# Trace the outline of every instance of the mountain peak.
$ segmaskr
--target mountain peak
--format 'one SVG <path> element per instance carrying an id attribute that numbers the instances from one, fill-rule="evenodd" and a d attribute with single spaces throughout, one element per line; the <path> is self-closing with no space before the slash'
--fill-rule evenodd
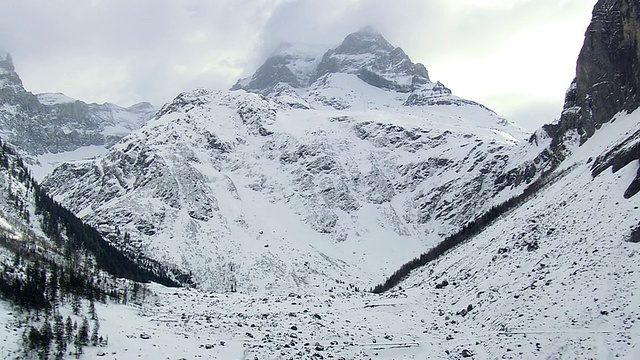
<path id="1" fill-rule="evenodd" d="M 430 82 L 427 70 L 422 64 L 412 62 L 406 53 L 399 47 L 393 47 L 382 35 L 371 28 L 366 28 L 357 32 L 348 35 L 339 46 L 326 52 L 316 69 L 316 72 L 312 78 L 314 81 L 330 73 L 343 73 L 356 75 L 363 81 L 370 85 L 400 92 L 411 92 Z"/>
<path id="2" fill-rule="evenodd" d="M 14 70 L 13 65 L 12 57 L 11 57 L 10 53 L 0 49 L 0 68 Z"/>
<path id="3" fill-rule="evenodd" d="M 16 72 L 11 55 L 7 51 L 0 50 L 0 89 L 7 88 L 12 88 L 14 92 L 16 91 L 23 90 L 22 83 L 21 79 Z"/>
<path id="4" fill-rule="evenodd" d="M 347 54 L 354 55 L 370 53 L 374 53 L 378 51 L 389 52 L 393 51 L 396 48 L 388 42 L 381 34 L 370 27 L 367 27 L 359 31 L 350 34 L 343 40 L 342 44 L 335 48 L 335 53 L 340 54 Z"/>
<path id="5" fill-rule="evenodd" d="M 307 51 L 295 51 L 298 46 L 285 46 L 266 60 L 264 64 L 249 78 L 241 79 L 233 86 L 232 90 L 242 89 L 266 95 L 272 92 L 281 84 L 286 84 L 294 88 L 307 88 L 327 74 L 338 73 L 355 75 L 366 83 L 372 86 L 400 92 L 410 92 L 418 89 L 430 82 L 427 70 L 422 64 L 412 62 L 408 56 L 401 48 L 393 46 L 378 32 L 369 26 L 356 32 L 347 35 L 341 44 L 336 47 L 325 52 L 323 56 L 312 55 Z"/>
<path id="6" fill-rule="evenodd" d="M 278 53 L 269 57 L 256 71 L 251 77 L 238 80 L 231 90 L 243 89 L 252 92 L 267 94 L 279 84 L 283 83 L 295 88 L 303 87 L 308 84 L 309 74 L 308 68 L 315 62 L 315 58 L 296 55 L 289 53 Z"/>

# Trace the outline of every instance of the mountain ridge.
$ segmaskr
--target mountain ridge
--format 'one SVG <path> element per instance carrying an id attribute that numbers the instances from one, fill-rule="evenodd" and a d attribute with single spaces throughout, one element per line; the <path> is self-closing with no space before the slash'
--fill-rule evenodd
<path id="1" fill-rule="evenodd" d="M 14 145 L 29 162 L 37 165 L 39 157 L 48 153 L 55 154 L 73 151 L 89 146 L 99 146 L 108 147 L 120 140 L 123 136 L 140 127 L 155 113 L 156 108 L 148 103 L 141 103 L 125 108 L 110 103 L 98 104 L 89 104 L 58 93 L 33 94 L 24 89 L 22 82 L 14 67 L 11 55 L 5 52 L 0 58 L 0 133 L 4 140 Z"/>
<path id="2" fill-rule="evenodd" d="M 425 83 L 412 92 L 372 84 L 362 79 L 359 65 L 354 67 L 349 53 L 344 70 L 327 72 L 307 88 L 296 88 L 278 77 L 267 95 L 237 90 L 227 92 L 202 89 L 183 93 L 164 106 L 146 126 L 121 140 L 108 154 L 92 161 L 61 165 L 43 183 L 61 201 L 93 224 L 103 224 L 102 231 L 113 231 L 112 223 L 131 234 L 131 243 L 119 245 L 154 254 L 173 264 L 185 264 L 206 289 L 269 292 L 288 287 L 307 287 L 325 277 L 363 287 L 415 248 L 420 248 L 472 218 L 474 213 L 502 196 L 491 191 L 495 176 L 509 162 L 506 152 L 527 136 L 525 132 L 481 105 L 456 97 L 439 83 Z M 274 228 L 260 219 L 263 211 L 254 203 L 279 212 L 288 226 Z M 376 37 L 372 39 L 374 51 L 381 50 L 381 56 L 365 54 L 365 64 L 386 58 L 395 48 Z M 332 59 L 344 52 L 356 52 L 359 60 L 371 44 L 354 50 L 350 39 L 338 52 L 327 52 L 326 58 Z M 412 63 L 401 63 L 396 78 L 407 78 L 406 70 L 414 71 Z M 374 259 L 385 252 L 395 254 L 381 265 L 376 265 Z M 384 237 L 410 244 L 404 249 L 395 249 Z M 292 226 L 308 240 L 300 240 L 286 228 Z M 211 249 L 200 254 L 190 249 L 199 247 Z M 369 235 L 375 238 L 376 247 L 367 245 Z M 375 69 L 389 69 L 386 62 Z M 199 240 L 198 233 L 211 240 Z M 374 228 L 381 235 L 371 235 Z"/>
<path id="3" fill-rule="evenodd" d="M 315 57 L 296 52 L 295 49 L 269 57 L 265 62 L 251 77 L 239 80 L 230 90 L 236 90 L 241 89 L 266 94 L 273 92 L 275 86 L 281 83 L 289 85 L 294 88 L 303 88 L 310 87 L 314 83 L 327 74 L 336 73 L 356 74 L 362 80 L 373 86 L 404 92 L 416 91 L 422 85 L 430 83 L 428 73 L 423 64 L 414 64 L 401 48 L 392 46 L 381 34 L 370 28 L 365 29 L 349 34 L 340 45 L 327 51 L 320 57 Z"/>

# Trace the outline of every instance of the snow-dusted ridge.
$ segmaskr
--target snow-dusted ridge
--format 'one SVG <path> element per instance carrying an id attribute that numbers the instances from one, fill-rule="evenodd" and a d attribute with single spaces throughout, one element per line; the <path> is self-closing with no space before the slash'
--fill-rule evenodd
<path id="1" fill-rule="evenodd" d="M 5 52 L 0 58 L 0 135 L 3 140 L 13 145 L 33 167 L 39 181 L 58 163 L 65 159 L 74 160 L 83 159 L 85 154 L 94 155 L 96 146 L 106 149 L 130 132 L 139 128 L 152 117 L 157 109 L 149 103 L 140 103 L 126 108 L 111 103 L 97 104 L 88 104 L 59 93 L 45 93 L 35 95 L 24 89 L 22 82 L 14 67 L 11 56 Z"/>
<path id="2" fill-rule="evenodd" d="M 372 86 L 402 92 L 413 92 L 430 83 L 428 73 L 423 64 L 414 64 L 401 48 L 392 46 L 382 35 L 371 28 L 366 28 L 360 31 L 348 35 L 340 45 L 327 51 L 322 55 L 316 51 L 309 51 L 308 47 L 302 47 L 298 50 L 292 46 L 285 46 L 266 60 L 264 64 L 250 77 L 241 79 L 233 86 L 232 90 L 242 89 L 267 95 L 273 93 L 279 85 L 286 84 L 294 88 L 306 88 L 311 86 L 325 75 L 339 73 L 356 75 L 363 81 Z"/>
<path id="3" fill-rule="evenodd" d="M 428 82 L 412 89 L 389 86 L 393 78 L 374 62 L 361 69 L 345 67 L 313 77 L 314 72 L 293 72 L 286 61 L 274 64 L 276 77 L 267 86 L 227 91 L 197 90 L 181 94 L 162 108 L 155 118 L 94 160 L 61 164 L 45 182 L 59 200 L 110 235 L 117 245 L 191 271 L 197 288 L 170 289 L 152 284 L 153 295 L 127 306 L 99 305 L 102 330 L 109 335 L 109 346 L 89 349 L 86 356 L 126 359 L 150 358 L 335 359 L 586 359 L 640 359 L 640 301 L 637 290 L 640 221 L 637 188 L 640 183 L 640 113 L 634 76 L 621 76 L 640 65 L 636 49 L 638 0 L 599 0 L 578 65 L 583 70 L 569 90 L 561 119 L 529 136 L 481 105 L 455 97 L 443 84 Z M 493 206 L 518 195 L 533 182 L 540 180 L 524 201 L 482 225 L 474 235 L 425 266 L 413 270 L 401 283 L 381 295 L 363 291 Z M 376 54 L 330 51 L 328 57 L 351 64 L 395 51 L 377 40 L 372 45 Z M 15 355 L 18 339 L 9 315 L 1 317 L 0 350 Z M 611 79 L 606 88 L 586 75 L 596 73 Z"/>
<path id="4" fill-rule="evenodd" d="M 365 287 L 415 253 L 430 246 L 491 202 L 493 178 L 509 158 L 503 155 L 527 136 L 522 130 L 475 103 L 460 101 L 449 93 L 433 92 L 433 96 L 447 101 L 439 105 L 405 106 L 409 94 L 371 86 L 352 74 L 328 73 L 307 89 L 284 88 L 268 98 L 242 91 L 211 91 L 202 89 L 180 95 L 161 109 L 154 120 L 113 147 L 109 153 L 94 161 L 62 165 L 43 183 L 65 204 L 106 231 L 128 231 L 133 243 L 120 245 L 139 248 L 152 257 L 190 269 L 203 288 L 221 291 L 234 289 L 252 292 L 314 286 L 330 278 Z"/>

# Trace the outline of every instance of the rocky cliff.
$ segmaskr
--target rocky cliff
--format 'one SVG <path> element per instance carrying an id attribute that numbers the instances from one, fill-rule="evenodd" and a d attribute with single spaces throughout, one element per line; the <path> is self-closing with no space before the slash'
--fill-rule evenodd
<path id="1" fill-rule="evenodd" d="M 518 186 L 531 181 L 554 169 L 575 151 L 604 124 L 613 121 L 618 113 L 631 113 L 640 106 L 640 97 L 637 92 L 640 87 L 640 50 L 638 46 L 640 39 L 640 4 L 633 0 L 601 0 L 594 6 L 592 19 L 585 34 L 585 40 L 577 61 L 575 78 L 567 91 L 562 114 L 556 122 L 545 125 L 533 134 L 529 141 L 532 146 L 526 151 L 539 153 L 535 158 L 516 167 L 499 177 L 497 187 Z M 598 159 L 593 166 L 593 176 L 597 175 L 603 170 L 615 164 L 614 169 L 618 169 L 631 162 L 640 159 L 640 134 L 632 134 L 608 154 Z M 629 197 L 638 192 L 640 177 L 640 173 L 628 187 L 627 196 Z"/>
<path id="2" fill-rule="evenodd" d="M 114 146 L 108 154 L 96 160 L 60 165 L 44 183 L 57 199 L 106 232 L 129 232 L 129 242 L 118 244 L 191 270 L 202 287 L 216 290 L 273 291 L 335 280 L 361 284 L 397 265 L 399 260 L 431 245 L 501 199 L 511 196 L 511 188 L 497 194 L 493 186 L 497 176 L 514 160 L 507 154 L 527 136 L 522 130 L 481 105 L 457 97 L 441 84 L 429 82 L 426 71 L 378 34 L 360 32 L 347 36 L 342 44 L 327 52 L 315 67 L 295 56 L 269 59 L 245 85 L 251 92 L 198 90 L 181 94 L 163 107 L 152 121 Z M 363 77 L 363 69 L 384 79 L 385 86 Z"/>
<path id="3" fill-rule="evenodd" d="M 15 70 L 11 56 L 7 53 L 0 53 L 0 135 L 6 141 L 12 144 L 33 163 L 38 156 L 47 153 L 58 153 L 72 151 L 81 147 L 93 145 L 110 146 L 132 131 L 142 126 L 155 112 L 155 107 L 147 103 L 141 103 L 125 108 L 112 104 L 89 104 L 58 94 L 51 93 L 35 95 L 24 89 L 21 79 Z"/>
<path id="4" fill-rule="evenodd" d="M 286 84 L 294 88 L 308 87 L 312 84 L 328 74 L 337 73 L 353 74 L 370 85 L 381 88 L 403 92 L 409 92 L 417 90 L 423 85 L 431 83 L 425 65 L 413 63 L 403 50 L 390 44 L 383 36 L 369 27 L 360 31 L 348 35 L 339 46 L 327 51 L 320 57 L 301 53 L 289 48 L 287 52 L 275 55 L 267 59 L 251 78 L 239 80 L 232 89 L 243 89 L 264 94 L 272 93 L 277 84 Z"/>
<path id="5" fill-rule="evenodd" d="M 593 135 L 597 128 L 612 119 L 614 115 L 621 111 L 631 112 L 640 105 L 640 97 L 638 93 L 640 86 L 640 49 L 637 44 L 640 39 L 640 8 L 636 0 L 609 0 L 598 2 L 594 8 L 592 20 L 585 34 L 585 41 L 577 61 L 576 77 L 567 93 L 564 110 L 560 122 L 554 127 L 546 127 L 552 132 L 562 132 L 571 129 L 577 130 L 582 142 Z"/>

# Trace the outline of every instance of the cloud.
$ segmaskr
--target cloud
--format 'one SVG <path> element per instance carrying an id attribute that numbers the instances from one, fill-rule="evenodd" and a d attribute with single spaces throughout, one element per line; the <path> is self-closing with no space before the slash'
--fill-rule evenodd
<path id="1" fill-rule="evenodd" d="M 127 1 L 122 0 L 94 1 L 63 0 L 53 3 L 27 0 L 6 3 L 0 17 L 0 46 L 12 53 L 16 67 L 23 78 L 26 87 L 35 91 L 64 91 L 73 96 L 92 101 L 111 101 L 126 103 L 149 99 L 157 103 L 165 102 L 181 91 L 196 87 L 225 87 L 241 74 L 246 62 L 259 39 L 260 29 L 269 17 L 276 1 L 264 0 L 189 1 L 149 0 Z"/>
<path id="2" fill-rule="evenodd" d="M 12 52 L 15 64 L 27 88 L 35 92 L 62 91 L 71 96 L 90 101 L 111 101 L 125 105 L 146 99 L 160 105 L 180 92 L 197 87 L 229 88 L 239 76 L 249 76 L 282 42 L 307 43 L 324 50 L 340 43 L 347 34 L 367 26 L 374 26 L 394 45 L 401 46 L 413 60 L 425 64 L 433 79 L 442 81 L 458 95 L 482 102 L 504 114 L 510 100 L 503 94 L 516 93 L 536 99 L 552 96 L 561 105 L 563 94 L 574 73 L 576 59 L 594 0 L 366 0 L 135 0 L 63 0 L 52 2 L 23 0 L 5 2 L 0 17 L 0 47 Z"/>

